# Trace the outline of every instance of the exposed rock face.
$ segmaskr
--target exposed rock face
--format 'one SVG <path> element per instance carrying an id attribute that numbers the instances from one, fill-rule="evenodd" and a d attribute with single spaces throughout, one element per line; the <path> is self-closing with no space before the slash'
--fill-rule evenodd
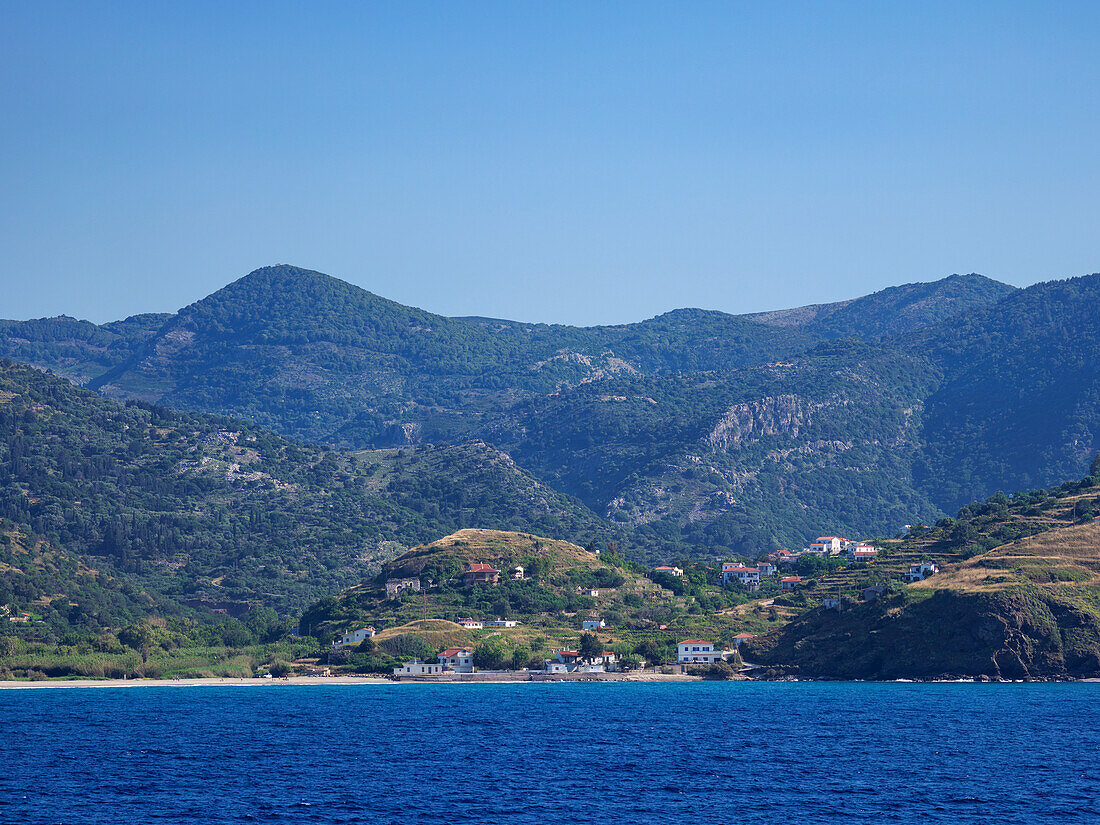
<path id="1" fill-rule="evenodd" d="M 1037 588 L 1017 587 L 993 593 L 963 593 L 942 589 L 926 599 L 911 602 L 902 594 L 838 611 L 814 610 L 776 632 L 750 641 L 743 652 L 747 661 L 783 668 L 801 676 L 876 679 L 957 677 L 1026 678 L 1076 678 L 1100 676 L 1100 622 L 1095 615 Z"/>
<path id="2" fill-rule="evenodd" d="M 743 444 L 769 436 L 780 435 L 795 437 L 810 421 L 811 414 L 820 407 L 792 394 L 765 397 L 755 401 L 731 406 L 703 440 L 712 449 L 723 452 L 740 448 Z"/>

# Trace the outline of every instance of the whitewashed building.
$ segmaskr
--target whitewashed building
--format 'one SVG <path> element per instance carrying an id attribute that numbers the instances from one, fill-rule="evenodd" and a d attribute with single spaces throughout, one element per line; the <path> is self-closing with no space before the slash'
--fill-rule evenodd
<path id="1" fill-rule="evenodd" d="M 484 628 L 484 624 L 482 621 L 471 618 L 460 619 L 457 623 L 466 630 L 478 630 Z"/>
<path id="2" fill-rule="evenodd" d="M 445 669 L 460 673 L 471 673 L 474 671 L 473 658 L 473 652 L 465 648 L 448 648 L 441 652 L 438 657 L 440 665 Z"/>
<path id="3" fill-rule="evenodd" d="M 601 618 L 582 621 L 582 630 L 586 631 L 590 631 L 604 629 L 606 626 L 606 622 Z"/>
<path id="4" fill-rule="evenodd" d="M 373 627 L 364 627 L 347 631 L 341 638 L 333 641 L 333 647 L 337 649 L 346 646 L 359 644 L 365 640 L 374 636 L 376 631 Z"/>
<path id="5" fill-rule="evenodd" d="M 438 676 L 443 674 L 443 666 L 437 663 L 426 663 L 417 661 L 413 661 L 399 667 L 394 668 L 394 676 Z"/>
<path id="6" fill-rule="evenodd" d="M 722 652 L 715 649 L 711 642 L 700 639 L 688 639 L 677 643 L 677 661 L 682 664 L 703 663 L 707 664 L 715 662 L 722 658 Z"/>
<path id="7" fill-rule="evenodd" d="M 917 582 L 922 580 L 928 576 L 939 572 L 938 566 L 930 562 L 922 562 L 922 563 L 911 565 L 906 576 L 907 582 L 912 583 Z"/>

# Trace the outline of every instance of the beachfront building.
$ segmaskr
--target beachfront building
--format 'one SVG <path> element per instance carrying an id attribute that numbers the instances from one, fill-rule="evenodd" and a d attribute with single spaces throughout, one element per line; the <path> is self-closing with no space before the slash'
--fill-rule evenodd
<path id="1" fill-rule="evenodd" d="M 437 663 L 426 663 L 415 660 L 402 666 L 394 668 L 393 672 L 395 677 L 408 676 L 440 676 L 443 672 L 443 666 Z"/>
<path id="2" fill-rule="evenodd" d="M 722 659 L 722 652 L 716 650 L 711 642 L 700 639 L 688 639 L 677 643 L 677 663 L 712 663 Z"/>
<path id="3" fill-rule="evenodd" d="M 372 638 L 375 634 L 375 629 L 372 627 L 363 627 L 345 632 L 342 637 L 333 641 L 333 646 L 335 650 L 350 645 L 358 645 L 368 638 Z"/>
<path id="4" fill-rule="evenodd" d="M 445 669 L 460 673 L 471 673 L 474 671 L 473 658 L 473 652 L 465 648 L 447 648 L 438 655 L 439 664 Z"/>

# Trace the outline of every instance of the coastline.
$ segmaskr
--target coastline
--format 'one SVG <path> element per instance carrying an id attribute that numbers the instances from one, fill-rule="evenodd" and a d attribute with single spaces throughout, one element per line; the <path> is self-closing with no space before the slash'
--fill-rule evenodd
<path id="1" fill-rule="evenodd" d="M 22 680 L 0 681 L 0 690 L 144 687 L 196 687 L 209 686 L 264 687 L 294 685 L 324 686 L 418 684 L 512 684 L 550 681 L 555 682 L 667 682 L 702 681 L 699 677 L 676 674 L 645 674 L 615 675 L 616 678 L 606 678 L 609 674 L 576 674 L 590 678 L 573 678 L 535 679 L 520 677 L 516 674 L 503 674 L 487 673 L 485 678 L 476 678 L 478 674 L 462 675 L 466 678 L 407 678 L 399 680 L 383 676 L 294 676 L 276 679 L 248 678 L 125 679 Z"/>

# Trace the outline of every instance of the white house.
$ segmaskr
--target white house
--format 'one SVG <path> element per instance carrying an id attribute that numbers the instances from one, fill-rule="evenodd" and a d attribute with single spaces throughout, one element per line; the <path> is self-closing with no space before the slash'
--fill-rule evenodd
<path id="1" fill-rule="evenodd" d="M 473 658 L 473 654 L 471 650 L 464 648 L 448 648 L 441 652 L 438 657 L 439 662 L 442 667 L 460 673 L 470 673 L 474 671 Z"/>
<path id="2" fill-rule="evenodd" d="M 653 568 L 652 573 L 662 573 L 676 577 L 683 577 L 684 573 L 683 569 L 672 566 L 661 566 Z"/>
<path id="3" fill-rule="evenodd" d="M 471 618 L 460 619 L 457 623 L 465 629 L 469 630 L 484 629 L 484 622 Z"/>
<path id="4" fill-rule="evenodd" d="M 337 649 L 346 646 L 359 644 L 366 639 L 374 637 L 376 630 L 372 627 L 364 627 L 347 631 L 340 639 L 333 641 L 333 647 Z"/>
<path id="5" fill-rule="evenodd" d="M 435 676 L 442 675 L 443 669 L 442 665 L 433 663 L 427 663 L 416 661 L 412 661 L 402 666 L 394 668 L 394 676 Z"/>
<path id="6" fill-rule="evenodd" d="M 756 589 L 760 583 L 760 572 L 758 567 L 748 567 L 741 563 L 731 563 L 727 562 L 723 564 L 720 576 L 721 585 L 725 586 L 731 581 L 735 579 L 751 590 Z"/>
<path id="7" fill-rule="evenodd" d="M 714 650 L 714 645 L 709 641 L 698 639 L 688 639 L 677 643 L 677 662 L 682 663 L 712 663 L 722 658 L 722 652 Z"/>
<path id="8" fill-rule="evenodd" d="M 776 575 L 777 571 L 775 565 L 769 562 L 759 562 L 755 565 L 759 572 L 760 577 L 768 577 Z"/>
<path id="9" fill-rule="evenodd" d="M 521 566 L 516 566 L 512 571 L 512 578 L 515 580 L 520 580 L 524 579 L 525 573 L 525 569 Z"/>
<path id="10" fill-rule="evenodd" d="M 847 542 L 846 538 L 834 536 L 819 536 L 804 550 L 807 552 L 814 552 L 829 555 L 838 555 Z"/>
<path id="11" fill-rule="evenodd" d="M 486 628 L 487 627 L 512 628 L 517 626 L 518 622 L 515 620 L 497 619 L 485 623 Z"/>
<path id="12" fill-rule="evenodd" d="M 939 572 L 938 566 L 930 562 L 922 562 L 922 563 L 911 565 L 906 576 L 907 582 L 912 583 L 917 582 L 922 580 L 928 576 Z"/>
<path id="13" fill-rule="evenodd" d="M 582 620 L 582 630 L 587 631 L 604 629 L 606 626 L 606 622 L 601 617 L 600 619 Z"/>

